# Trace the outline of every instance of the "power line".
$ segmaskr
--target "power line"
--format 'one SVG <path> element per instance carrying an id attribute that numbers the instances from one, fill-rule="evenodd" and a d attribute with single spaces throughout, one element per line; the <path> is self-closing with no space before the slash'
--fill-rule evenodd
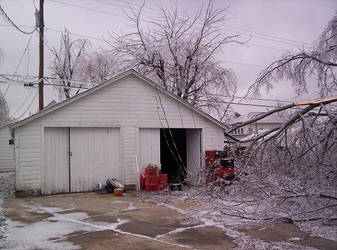
<path id="1" fill-rule="evenodd" d="M 27 106 L 26 110 L 22 113 L 18 119 L 20 120 L 30 108 L 35 100 L 39 92 L 40 91 L 36 91 L 35 95 L 29 105 Z"/>
<path id="2" fill-rule="evenodd" d="M 126 2 L 124 3 L 128 5 L 129 6 L 121 5 L 120 6 L 121 1 L 118 1 L 119 4 L 118 4 L 115 2 L 109 2 L 102 0 L 90 0 L 92 1 L 105 4 L 108 5 L 115 6 L 113 7 L 117 6 L 123 9 L 124 8 L 128 8 L 133 7 L 138 8 L 142 7 L 134 4 L 128 3 L 130 2 L 126 3 Z M 146 9 L 144 10 L 143 11 L 150 14 L 154 14 L 153 11 L 149 11 L 151 10 L 149 9 L 154 10 L 145 6 L 143 6 L 143 9 Z M 147 9 L 149 10 L 146 10 Z"/>
<path id="3" fill-rule="evenodd" d="M 29 47 L 32 37 L 34 33 L 31 33 L 30 37 L 29 38 L 25 49 L 20 59 L 15 71 L 13 75 L 15 75 L 17 72 L 23 60 L 25 54 Z M 4 96 L 5 97 L 9 89 L 10 86 L 9 83 L 5 91 Z"/>
<path id="4" fill-rule="evenodd" d="M 83 6 L 79 5 L 72 4 L 63 2 L 58 0 L 48 0 L 59 4 L 67 5 L 69 6 L 83 9 L 100 13 L 107 14 L 111 15 L 118 16 L 125 18 L 129 20 L 127 17 L 119 14 L 108 11 L 100 10 Z M 256 36 L 262 39 L 272 41 L 281 43 L 293 46 L 295 45 L 293 40 L 278 37 L 269 35 L 269 37 L 272 37 L 279 39 L 279 40 L 276 40 L 272 38 L 270 38 Z M 260 47 L 262 48 L 280 51 L 284 51 L 285 50 L 270 47 L 251 43 L 252 46 Z M 115 4 L 105 2 L 105 4 L 113 5 Z M 102 0 L 91 0 L 94 1 L 102 2 Z M 265 34 L 263 35 L 268 37 L 268 35 L 266 34 Z M 280 40 L 281 39 L 286 40 L 284 41 L 280 41 Z M 301 43 L 302 46 L 304 43 L 299 42 L 297 43 Z M 150 22 L 145 20 L 144 22 Z M 251 33 L 254 33 L 252 30 Z M 255 32 L 257 34 L 259 34 L 259 33 Z M 261 36 L 262 33 L 261 32 L 260 35 Z M 293 41 L 292 43 L 289 42 Z"/>
<path id="5" fill-rule="evenodd" d="M 34 87 L 40 84 L 38 83 L 40 82 L 27 82 L 11 80 L 10 79 L 6 81 L 9 82 L 17 84 L 20 84 L 20 86 L 27 87 Z M 90 87 L 76 86 L 68 86 L 60 84 L 48 83 L 47 83 L 43 85 L 58 87 L 69 88 L 82 89 L 86 90 L 90 89 Z M 60 79 L 53 79 L 57 81 L 63 81 Z M 44 78 L 45 80 L 49 82 L 48 79 L 49 78 Z M 70 79 L 68 82 L 72 82 Z M 2 83 L 1 80 L 0 83 Z M 78 82 L 77 80 L 76 82 Z"/>
<path id="6" fill-rule="evenodd" d="M 286 50 L 268 46 L 261 45 L 256 43 L 249 42 L 245 45 L 248 47 L 252 46 L 262 48 L 276 51 L 285 52 Z M 83 37 L 89 39 L 98 41 L 106 43 L 106 40 L 92 36 L 78 33 L 76 33 L 69 31 L 70 34 L 76 36 Z M 55 28 L 46 27 L 45 30 L 47 31 L 51 31 L 61 33 L 63 33 L 63 31 Z M 241 65 L 247 66 L 251 66 L 255 67 L 256 66 L 261 67 L 257 65 L 253 65 L 243 64 Z M 34 26 L 21 25 L 17 25 L 20 27 L 32 27 Z M 5 27 L 7 27 L 11 25 L 6 25 L 0 24 L 0 26 Z M 239 63 L 234 63 L 237 64 L 241 64 Z"/>
<path id="7" fill-rule="evenodd" d="M 292 101 L 288 100 L 277 99 L 265 98 L 252 97 L 248 97 L 233 95 L 228 95 L 218 94 L 209 93 L 203 95 L 210 96 L 226 97 L 228 98 L 243 99 L 246 101 L 251 100 L 268 101 L 273 102 L 292 103 Z M 0 74 L 0 76 L 10 81 L 11 79 L 7 78 L 10 77 L 19 77 L 24 78 L 29 77 L 30 79 L 34 79 L 38 78 L 38 76 L 30 75 L 26 76 L 15 74 L 16 75 L 6 74 Z M 79 83 L 86 84 L 93 84 L 93 82 L 74 80 L 66 80 L 69 82 Z M 45 76 L 44 79 L 47 80 L 61 81 L 63 80 L 55 77 L 48 76 Z M 39 83 L 37 83 L 24 81 L 17 81 L 11 80 L 17 83 L 32 84 L 34 85 Z M 78 88 L 89 89 L 89 87 L 75 87 L 74 85 L 74 88 Z M 63 85 L 57 85 L 60 86 L 65 86 Z M 50 84 L 53 85 L 55 84 Z"/>
<path id="8" fill-rule="evenodd" d="M 265 68 L 266 66 L 254 64 L 245 63 L 241 62 L 232 61 L 226 60 L 221 60 L 223 61 L 219 61 L 219 63 L 225 63 L 234 64 L 246 66 L 252 67 Z"/>
<path id="9" fill-rule="evenodd" d="M 254 43 L 249 42 L 246 44 L 249 48 L 249 46 L 252 46 L 266 49 L 278 51 L 282 52 L 286 52 L 285 51 L 284 49 L 280 49 L 268 46 L 261 45 Z"/>
<path id="10" fill-rule="evenodd" d="M 28 32 L 25 31 L 19 28 L 9 17 L 0 5 L 0 11 L 1 13 L 8 22 L 19 31 L 24 34 L 31 35 L 29 34 L 33 34 L 36 28 L 35 26 L 34 29 L 32 31 Z"/>
<path id="11" fill-rule="evenodd" d="M 103 39 L 97 38 L 92 36 L 86 35 L 81 34 L 72 32 L 69 31 L 69 33 L 73 35 L 82 37 L 87 38 L 94 40 L 105 42 L 107 42 Z M 49 30 L 56 32 L 63 33 L 63 31 L 57 29 L 51 28 L 46 28 L 47 32 Z"/>
<path id="12" fill-rule="evenodd" d="M 224 103 L 237 105 L 248 106 L 263 107 L 272 108 L 276 108 L 277 106 L 270 105 L 256 104 L 239 103 L 235 102 L 218 101 L 213 100 L 198 100 L 201 101 L 213 103 Z"/>
<path id="13" fill-rule="evenodd" d="M 183 161 L 180 155 L 170 128 L 168 120 L 166 116 L 166 113 L 162 103 L 160 95 L 158 91 L 158 88 L 156 88 L 157 97 L 155 97 L 158 106 L 158 101 L 159 99 L 160 106 L 162 110 L 164 118 L 166 122 L 170 137 L 171 137 L 175 151 L 177 154 L 178 158 L 177 160 L 175 153 L 174 155 L 174 150 L 172 150 L 172 149 L 169 142 L 166 137 L 165 131 L 163 130 L 163 132 L 164 138 L 168 146 L 171 153 L 175 159 L 178 165 L 186 172 L 187 170 Z M 157 108 L 159 120 L 163 129 L 165 128 L 164 127 L 161 122 L 159 111 Z M 158 100 L 157 99 L 158 96 Z"/>
<path id="14" fill-rule="evenodd" d="M 14 117 L 16 114 L 23 106 L 31 95 L 33 93 L 34 89 L 31 89 L 31 90 L 26 97 L 17 110 L 13 113 L 12 117 Z"/>
<path id="15" fill-rule="evenodd" d="M 140 6 L 133 3 L 130 3 L 130 1 L 125 1 L 127 2 L 120 0 L 112 0 L 110 1 L 115 1 L 115 2 L 117 1 L 119 3 L 124 3 L 129 5 L 134 6 L 139 8 Z M 144 9 L 148 9 L 150 11 L 154 11 L 156 10 L 152 8 L 144 5 Z M 101 1 L 103 0 L 99 0 Z"/>
<path id="16" fill-rule="evenodd" d="M 293 43 L 295 43 L 303 45 L 311 46 L 313 45 L 309 43 L 296 40 L 282 37 L 273 35 L 267 34 L 260 32 L 253 31 L 248 29 L 234 27 L 229 25 L 223 25 L 231 29 L 236 30 L 247 32 L 261 36 L 270 37 L 275 39 L 282 40 Z"/>
<path id="17" fill-rule="evenodd" d="M 97 13 L 101 13 L 115 16 L 119 16 L 127 19 L 128 18 L 124 16 L 119 14 L 103 10 L 100 10 L 79 5 L 68 3 L 57 0 L 50 0 L 48 1 L 52 2 L 73 7 L 82 9 L 92 11 Z"/>
<path id="18" fill-rule="evenodd" d="M 255 100 L 270 101 L 281 102 L 288 103 L 292 103 L 292 101 L 282 100 L 277 99 L 263 98 L 248 97 L 238 96 L 234 95 L 234 96 L 218 94 L 204 94 L 210 96 L 228 97 L 232 98 L 233 97 L 239 99 L 245 99 L 249 100 L 251 99 Z"/>
<path id="19" fill-rule="evenodd" d="M 38 81 L 39 76 L 30 75 L 26 76 L 15 74 L 16 75 L 6 74 L 0 74 L 0 76 L 9 81 L 13 81 L 19 83 L 31 83 L 35 84 L 34 82 L 18 81 L 13 80 L 8 77 L 16 77 L 25 78 L 36 79 Z M 85 84 L 94 84 L 94 82 L 92 82 L 76 80 L 67 79 L 68 82 L 73 82 Z M 46 76 L 42 78 L 46 80 L 51 80 L 62 81 L 62 79 L 56 77 Z"/>
<path id="20" fill-rule="evenodd" d="M 211 103 L 226 103 L 232 105 L 239 105 L 246 106 L 261 107 L 272 108 L 276 108 L 279 106 L 271 105 L 260 104 L 242 103 L 226 101 L 206 100 L 199 100 L 199 101 Z M 46 83 L 43 85 L 58 87 L 69 88 L 82 89 L 86 90 L 90 89 L 89 87 L 73 86 L 67 86 L 59 84 L 47 83 Z M 247 99 L 252 99 L 266 101 L 271 101 L 280 102 L 293 103 L 290 101 L 285 101 L 274 99 L 254 98 L 249 98 Z M 32 86 L 37 85 L 40 83 L 34 83 L 30 82 L 30 83 L 25 82 L 21 82 L 26 84 L 29 86 L 34 87 Z M 241 97 L 235 96 L 235 98 L 243 98 L 245 97 Z M 61 81 L 61 79 L 55 79 L 53 80 L 57 80 Z M 209 94 L 212 95 L 217 95 L 215 94 Z M 48 77 L 45 78 L 48 79 Z M 14 81 L 17 82 L 19 81 Z"/>

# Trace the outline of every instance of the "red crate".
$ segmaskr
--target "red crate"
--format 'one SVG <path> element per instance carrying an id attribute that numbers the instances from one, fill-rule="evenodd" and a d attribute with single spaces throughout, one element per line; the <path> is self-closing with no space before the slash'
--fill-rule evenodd
<path id="1" fill-rule="evenodd" d="M 159 185 L 146 185 L 145 187 L 145 191 L 149 192 L 152 191 L 159 191 Z"/>
<path id="2" fill-rule="evenodd" d="M 165 184 L 161 184 L 157 185 L 159 186 L 159 190 L 167 189 L 168 188 L 168 184 L 167 183 Z"/>
<path id="3" fill-rule="evenodd" d="M 148 167 L 146 168 L 145 169 L 145 175 L 154 176 L 158 175 L 157 174 L 157 168 Z"/>
<path id="4" fill-rule="evenodd" d="M 159 184 L 166 184 L 167 186 L 168 180 L 168 176 L 169 175 L 165 174 L 160 173 L 159 176 Z"/>
<path id="5" fill-rule="evenodd" d="M 159 177 L 157 176 L 145 175 L 145 186 L 154 185 L 158 185 L 158 183 Z"/>

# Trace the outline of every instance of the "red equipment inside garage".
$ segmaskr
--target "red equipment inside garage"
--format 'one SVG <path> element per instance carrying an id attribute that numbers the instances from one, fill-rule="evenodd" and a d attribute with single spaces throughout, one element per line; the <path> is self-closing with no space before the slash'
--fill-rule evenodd
<path id="1" fill-rule="evenodd" d="M 206 150 L 205 152 L 205 156 L 206 176 L 206 183 L 218 183 L 223 180 L 226 181 L 231 181 L 235 177 L 234 160 L 228 156 L 227 152 L 223 151 L 210 150 Z"/>

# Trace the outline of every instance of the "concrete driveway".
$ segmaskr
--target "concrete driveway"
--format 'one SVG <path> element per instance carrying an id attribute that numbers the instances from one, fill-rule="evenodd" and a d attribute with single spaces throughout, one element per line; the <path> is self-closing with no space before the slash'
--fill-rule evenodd
<path id="1" fill-rule="evenodd" d="M 194 200 L 183 202 L 176 200 L 172 202 L 165 201 L 151 202 L 147 201 L 146 197 L 127 193 L 122 197 L 115 197 L 109 194 L 86 193 L 48 196 L 36 198 L 4 198 L 3 213 L 7 219 L 3 229 L 4 237 L 0 241 L 0 249 L 131 249 L 184 249 L 189 248 L 196 249 L 270 249 L 270 247 L 284 249 L 310 249 L 314 247 L 320 249 L 334 249 L 336 242 L 317 237 L 311 237 L 307 234 L 298 230 L 295 225 L 287 224 L 274 225 L 272 229 L 250 227 L 244 224 L 239 227 L 235 227 L 207 219 L 207 215 L 197 218 L 189 215 L 195 211 L 202 208 L 203 204 Z M 171 194 L 166 194 L 160 198 L 167 197 Z"/>
<path id="2" fill-rule="evenodd" d="M 89 249 L 182 249 L 188 248 L 211 249 L 227 249 L 237 246 L 221 229 L 186 220 L 184 215 L 173 209 L 152 203 L 144 201 L 132 194 L 126 194 L 122 197 L 118 197 L 108 194 L 87 193 L 49 196 L 29 199 L 10 198 L 4 199 L 4 216 L 8 218 L 5 239 L 0 247 L 9 249 L 18 248 L 38 249 L 42 248 L 55 249 L 74 249 L 78 248 Z"/>

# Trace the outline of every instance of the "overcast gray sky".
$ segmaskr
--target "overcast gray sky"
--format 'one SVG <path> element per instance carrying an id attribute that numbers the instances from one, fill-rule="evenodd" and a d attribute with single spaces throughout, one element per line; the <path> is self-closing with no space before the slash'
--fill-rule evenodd
<path id="1" fill-rule="evenodd" d="M 287 51 L 296 51 L 303 48 L 309 49 L 326 26 L 337 10 L 337 1 L 332 0 L 214 0 L 215 8 L 230 6 L 227 23 L 223 27 L 223 32 L 238 33 L 243 38 L 252 38 L 245 46 L 237 45 L 228 46 L 225 50 L 223 56 L 219 57 L 224 67 L 232 68 L 238 78 L 239 90 L 238 95 L 244 95 L 249 85 L 253 83 L 260 71 Z M 134 7 L 139 6 L 143 1 L 133 0 L 45 0 L 45 13 L 46 39 L 49 47 L 59 47 L 60 31 L 67 27 L 72 33 L 79 34 L 73 38 L 87 38 L 91 41 L 92 49 L 108 48 L 107 44 L 100 39 L 109 37 L 108 31 L 123 31 L 131 29 L 130 23 L 121 9 L 127 9 L 129 4 Z M 0 16 L 0 46 L 4 55 L 0 65 L 0 74 L 14 74 L 18 66 L 17 74 L 26 75 L 38 75 L 38 39 L 37 34 L 33 35 L 29 44 L 30 35 L 24 35 L 11 26 Z M 11 115 L 23 118 L 31 112 L 36 112 L 38 105 L 38 97 L 34 99 L 37 89 L 25 88 L 21 84 L 10 83 L 6 96 L 10 109 Z M 10 18 L 18 25 L 35 26 L 34 13 L 35 9 L 33 0 L 0 0 L 0 4 Z M 206 0 L 147 0 L 145 7 L 145 16 L 149 20 L 158 13 L 160 8 L 177 3 L 179 9 L 192 16 L 204 5 L 208 4 Z M 270 93 L 264 93 L 262 97 L 282 100 L 294 100 L 296 94 L 291 89 L 289 83 L 279 82 Z M 45 105 L 53 99 L 57 100 L 57 92 L 50 87 L 45 87 Z M 235 105 L 234 109 L 242 114 L 251 111 L 263 111 L 267 108 L 251 107 Z M 46 76 L 50 75 L 49 68 L 52 56 L 49 50 L 45 46 L 45 58 Z M 309 94 L 296 99 L 305 99 L 318 96 L 316 90 L 312 87 Z M 7 83 L 0 82 L 0 88 L 4 93 L 8 87 Z M 276 103 L 255 101 L 251 103 L 274 105 Z M 27 31 L 33 30 L 29 26 L 21 28 Z M 26 47 L 28 48 L 19 64 Z M 34 3 L 38 7 L 38 0 Z"/>

